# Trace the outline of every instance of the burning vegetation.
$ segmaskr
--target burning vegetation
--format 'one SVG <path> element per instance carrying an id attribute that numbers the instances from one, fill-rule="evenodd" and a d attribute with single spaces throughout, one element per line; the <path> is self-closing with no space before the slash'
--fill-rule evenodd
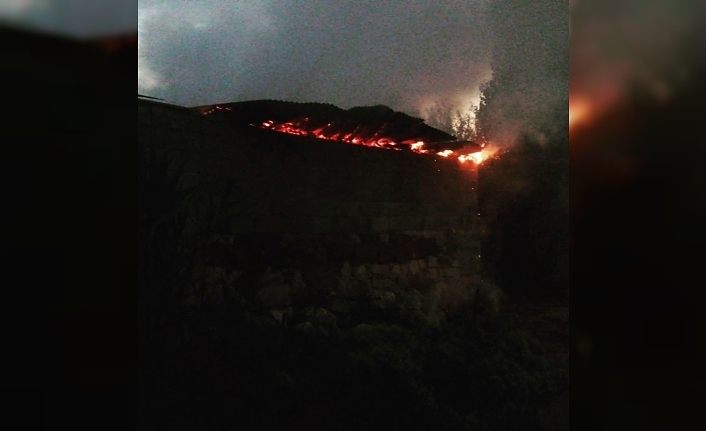
<path id="1" fill-rule="evenodd" d="M 493 156 L 495 152 L 490 148 L 471 141 L 460 141 L 453 136 L 426 125 L 422 119 L 412 117 L 383 106 L 361 107 L 344 110 L 332 105 L 311 103 L 300 103 L 273 101 L 255 101 L 207 106 L 197 108 L 202 115 L 226 115 L 236 125 L 253 127 L 265 130 L 289 135 L 397 151 L 410 151 L 418 154 L 433 155 L 456 160 L 462 164 L 479 164 Z"/>

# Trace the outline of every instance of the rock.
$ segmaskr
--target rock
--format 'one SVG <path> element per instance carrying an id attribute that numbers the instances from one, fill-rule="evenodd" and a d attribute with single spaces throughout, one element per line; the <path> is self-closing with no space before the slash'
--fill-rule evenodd
<path id="1" fill-rule="evenodd" d="M 226 280 L 226 284 L 230 285 L 243 275 L 242 271 L 235 270 L 230 272 L 231 273 L 227 275 Z"/>
<path id="2" fill-rule="evenodd" d="M 261 280 L 262 283 L 267 285 L 278 284 L 284 284 L 284 279 L 282 273 L 278 271 L 274 271 L 269 267 L 268 267 L 262 277 Z"/>
<path id="3" fill-rule="evenodd" d="M 355 272 L 355 277 L 360 280 L 367 279 L 368 277 L 368 273 L 367 269 L 365 265 L 360 265 L 356 267 Z"/>
<path id="4" fill-rule="evenodd" d="M 256 294 L 257 300 L 264 306 L 268 308 L 280 308 L 288 306 L 291 304 L 291 290 L 290 285 L 283 285 L 269 286 L 260 289 Z"/>
<path id="5" fill-rule="evenodd" d="M 391 290 L 396 287 L 396 283 L 391 279 L 387 277 L 377 277 L 372 279 L 372 288 L 378 290 Z"/>
<path id="6" fill-rule="evenodd" d="M 441 273 L 443 277 L 451 278 L 455 278 L 460 276 L 460 270 L 457 268 L 445 268 L 443 269 L 442 269 Z"/>
<path id="7" fill-rule="evenodd" d="M 377 217 L 372 219 L 371 224 L 372 229 L 377 232 L 381 232 L 388 231 L 389 229 L 389 222 L 388 218 L 382 217 Z"/>
<path id="8" fill-rule="evenodd" d="M 389 268 L 388 265 L 378 264 L 372 264 L 371 267 L 371 273 L 378 275 L 385 274 L 389 272 Z"/>
<path id="9" fill-rule="evenodd" d="M 306 284 L 303 279 L 303 277 L 301 273 L 297 271 L 293 274 L 292 279 L 292 286 L 296 289 L 304 289 L 306 288 Z"/>
<path id="10" fill-rule="evenodd" d="M 215 266 L 210 266 L 205 268 L 204 279 L 206 283 L 218 283 L 226 279 L 226 273 L 224 268 Z"/>
<path id="11" fill-rule="evenodd" d="M 351 277 L 352 273 L 351 267 L 348 261 L 346 261 L 343 265 L 341 269 L 341 275 L 346 278 Z"/>
<path id="12" fill-rule="evenodd" d="M 296 330 L 310 335 L 329 336 L 338 331 L 336 316 L 325 308 L 317 307 L 319 308 L 307 307 L 303 313 L 306 320 L 296 326 Z"/>
<path id="13" fill-rule="evenodd" d="M 279 324 L 282 324 L 284 320 L 284 311 L 279 309 L 273 309 L 269 311 L 271 315 Z"/>
<path id="14" fill-rule="evenodd" d="M 188 307 L 197 307 L 201 304 L 200 303 L 198 299 L 195 295 L 191 295 L 184 300 L 184 305 Z"/>
<path id="15" fill-rule="evenodd" d="M 320 307 L 313 310 L 313 312 L 309 313 L 310 320 L 320 326 L 327 327 L 331 327 L 336 325 L 337 319 L 335 315 L 326 309 Z"/>
<path id="16" fill-rule="evenodd" d="M 224 301 L 224 290 L 222 284 L 210 284 L 212 285 L 207 285 L 206 290 L 206 294 L 207 302 L 214 304 L 222 304 Z"/>
<path id="17" fill-rule="evenodd" d="M 310 334 L 314 332 L 315 330 L 314 326 L 311 322 L 307 321 L 299 323 L 295 327 L 295 331 L 301 334 Z"/>
<path id="18" fill-rule="evenodd" d="M 351 310 L 352 302 L 347 300 L 342 299 L 338 299 L 334 300 L 331 306 L 332 311 L 337 314 L 349 314 Z"/>
<path id="19" fill-rule="evenodd" d="M 370 293 L 370 297 L 373 307 L 381 309 L 384 309 L 392 307 L 396 305 L 396 300 L 397 298 L 394 292 L 383 290 L 376 290 Z"/>

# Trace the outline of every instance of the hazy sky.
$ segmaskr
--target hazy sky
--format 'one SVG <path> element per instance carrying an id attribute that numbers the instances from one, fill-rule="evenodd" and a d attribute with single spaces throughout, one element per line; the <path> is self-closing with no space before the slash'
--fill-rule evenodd
<path id="1" fill-rule="evenodd" d="M 486 0 L 457 1 L 451 0 L 418 1 L 250 0 L 140 0 L 138 11 L 139 63 L 138 92 L 188 106 L 240 100 L 263 99 L 326 102 L 345 107 L 381 104 L 419 116 L 427 106 L 439 101 L 466 108 L 478 98 L 480 84 L 490 78 L 490 35 L 485 18 Z"/>

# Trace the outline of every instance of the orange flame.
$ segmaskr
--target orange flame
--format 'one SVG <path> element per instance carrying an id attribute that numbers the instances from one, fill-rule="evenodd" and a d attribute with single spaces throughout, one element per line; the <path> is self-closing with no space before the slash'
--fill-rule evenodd
<path id="1" fill-rule="evenodd" d="M 410 147 L 411 151 L 416 152 L 422 154 L 427 154 L 428 152 L 429 151 L 423 148 L 425 144 L 423 141 L 418 141 L 416 142 L 411 144 Z"/>
<path id="2" fill-rule="evenodd" d="M 479 152 L 465 155 L 460 155 L 458 158 L 459 162 L 464 163 L 470 161 L 471 161 L 477 164 L 480 164 L 487 159 L 487 155 L 485 155 L 483 151 Z"/>
<path id="3" fill-rule="evenodd" d="M 446 158 L 454 154 L 454 151 L 449 149 L 435 153 L 438 155 L 442 157 L 446 157 Z"/>
<path id="4" fill-rule="evenodd" d="M 328 136 L 324 133 L 326 127 L 322 127 L 312 130 L 308 130 L 300 125 L 290 122 L 278 123 L 273 120 L 269 120 L 256 124 L 252 125 L 265 129 L 297 136 L 307 136 L 325 140 L 344 142 L 345 143 L 386 149 L 401 150 L 400 144 L 407 147 L 410 151 L 420 154 L 428 154 L 431 152 L 426 148 L 426 143 L 422 141 L 410 142 L 412 141 L 406 141 L 399 143 L 386 138 L 380 138 L 375 135 L 372 138 L 364 139 L 358 136 L 353 136 L 353 133 L 348 133 L 342 136 L 339 132 Z M 479 165 L 491 157 L 496 152 L 491 150 L 486 146 L 480 151 L 470 153 L 462 154 L 450 149 L 441 150 L 434 154 L 449 159 L 456 159 L 459 163 L 464 164 L 468 162 Z M 330 122 L 327 126 L 331 126 Z"/>
<path id="5" fill-rule="evenodd" d="M 497 150 L 494 148 L 486 146 L 481 151 L 467 154 L 458 155 L 457 159 L 461 163 L 473 162 L 476 166 L 481 164 L 492 158 L 497 157 L 496 154 Z"/>

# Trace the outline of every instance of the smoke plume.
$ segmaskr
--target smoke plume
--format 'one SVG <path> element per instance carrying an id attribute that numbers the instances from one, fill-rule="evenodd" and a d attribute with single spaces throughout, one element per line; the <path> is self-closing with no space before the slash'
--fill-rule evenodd
<path id="1" fill-rule="evenodd" d="M 515 144 L 520 137 L 527 136 L 539 144 L 562 141 L 561 135 L 565 135 L 568 122 L 567 113 L 569 73 L 569 7 L 564 0 L 541 0 L 529 2 L 520 0 L 494 0 L 490 5 L 487 16 L 489 26 L 492 30 L 492 62 L 493 78 L 483 89 L 483 97 L 477 115 L 477 124 L 480 134 L 486 139 L 497 145 L 508 146 Z"/>

